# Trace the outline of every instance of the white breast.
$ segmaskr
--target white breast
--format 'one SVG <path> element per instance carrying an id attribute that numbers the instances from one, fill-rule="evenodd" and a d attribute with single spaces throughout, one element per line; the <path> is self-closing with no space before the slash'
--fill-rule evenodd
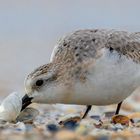
<path id="1" fill-rule="evenodd" d="M 118 103 L 122 101 L 130 95 L 140 84 L 140 65 L 127 58 L 123 56 L 120 57 L 118 53 L 114 51 L 115 52 L 111 52 L 107 49 L 103 49 L 103 56 L 97 60 L 95 64 L 93 65 L 92 69 L 90 69 L 87 82 L 82 84 L 83 83 L 77 83 L 75 86 L 75 92 L 73 98 L 73 103 L 80 104 L 103 105 L 106 105 L 111 104 Z"/>

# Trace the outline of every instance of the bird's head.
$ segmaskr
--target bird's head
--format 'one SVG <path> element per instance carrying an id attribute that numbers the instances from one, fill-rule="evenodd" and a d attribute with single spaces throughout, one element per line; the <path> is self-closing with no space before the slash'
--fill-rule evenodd
<path id="1" fill-rule="evenodd" d="M 57 67 L 55 67 L 50 63 L 51 64 L 44 65 L 40 67 L 35 70 L 30 74 L 28 76 L 25 81 L 25 89 L 26 93 L 24 97 L 22 99 L 22 110 L 27 107 L 27 106 L 33 102 L 38 103 L 59 103 L 63 102 L 65 95 L 64 97 L 65 91 L 65 87 L 63 83 L 64 82 L 61 82 L 62 77 L 60 68 L 59 67 L 59 72 Z"/>

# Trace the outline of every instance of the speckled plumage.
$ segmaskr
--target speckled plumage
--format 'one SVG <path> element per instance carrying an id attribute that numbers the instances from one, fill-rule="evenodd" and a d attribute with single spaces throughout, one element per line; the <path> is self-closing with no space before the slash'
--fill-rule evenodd
<path id="1" fill-rule="evenodd" d="M 82 67 L 82 63 L 84 67 L 85 66 L 89 64 L 88 63 L 92 62 L 99 58 L 102 54 L 100 51 L 103 48 L 107 48 L 111 51 L 115 50 L 116 51 L 117 51 L 120 56 L 120 57 L 124 55 L 128 58 L 133 60 L 134 62 L 139 63 L 140 61 L 140 32 L 132 33 L 124 31 L 108 30 L 103 29 L 99 30 L 98 29 L 94 29 L 92 30 L 89 29 L 85 30 L 79 30 L 69 34 L 58 41 L 52 55 L 51 60 L 55 64 L 69 64 L 67 68 L 77 65 L 79 71 Z M 45 73 L 49 70 L 52 65 L 51 63 L 47 65 L 44 65 L 38 68 L 30 74 L 30 77 L 34 77 Z"/>
<path id="2" fill-rule="evenodd" d="M 32 91 L 38 89 L 38 86 L 36 89 L 35 82 L 36 80 L 42 78 L 50 79 L 50 77 L 53 77 L 53 80 L 47 80 L 46 86 L 43 90 L 47 89 L 47 86 L 55 84 L 55 86 L 60 84 L 64 86 L 65 90 L 62 91 L 68 92 L 63 98 L 62 103 L 70 103 L 85 104 L 89 102 L 94 104 L 106 104 L 117 103 L 131 94 L 131 93 L 140 83 L 140 76 L 139 72 L 140 64 L 140 32 L 133 33 L 122 31 L 113 30 L 97 29 L 90 30 L 89 28 L 85 30 L 79 30 L 69 34 L 59 40 L 54 49 L 51 58 L 50 63 L 42 66 L 33 71 L 28 77 L 25 83 L 26 89 L 33 88 Z M 92 95 L 97 99 L 90 98 Z M 114 96 L 118 97 L 115 100 Z M 60 100 L 55 102 L 61 102 Z M 133 72 L 135 74 L 132 76 Z M 120 96 L 122 93 L 122 97 Z M 118 82 L 121 81 L 122 83 Z"/>
<path id="3" fill-rule="evenodd" d="M 130 33 L 125 31 L 107 30 L 100 30 L 94 29 L 96 30 L 79 30 L 75 32 L 68 35 L 59 41 L 53 57 L 52 59 L 54 60 L 63 61 L 67 61 L 68 57 L 69 59 L 69 60 L 77 62 L 82 62 L 88 59 L 94 59 L 98 58 L 98 54 L 100 50 L 101 49 L 105 47 L 111 50 L 115 50 L 121 55 L 125 55 L 133 60 L 137 62 L 140 62 L 140 34 L 139 32 L 135 33 Z M 73 54 L 73 58 L 70 57 L 72 56 L 68 54 L 72 53 Z"/>

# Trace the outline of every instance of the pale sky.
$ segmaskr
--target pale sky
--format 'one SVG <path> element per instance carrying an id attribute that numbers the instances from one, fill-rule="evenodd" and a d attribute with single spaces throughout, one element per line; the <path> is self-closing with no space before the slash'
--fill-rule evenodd
<path id="1" fill-rule="evenodd" d="M 23 85 L 26 75 L 39 65 L 49 62 L 49 58 L 54 45 L 57 40 L 63 35 L 67 33 L 78 29 L 93 28 L 112 28 L 121 30 L 136 31 L 140 31 L 140 0 L 0 0 L 0 60 L 1 70 L 0 75 L 1 87 L 5 94 L 7 94 L 7 92 L 22 88 L 23 90 Z M 7 87 L 4 87 L 5 84 L 8 84 Z"/>

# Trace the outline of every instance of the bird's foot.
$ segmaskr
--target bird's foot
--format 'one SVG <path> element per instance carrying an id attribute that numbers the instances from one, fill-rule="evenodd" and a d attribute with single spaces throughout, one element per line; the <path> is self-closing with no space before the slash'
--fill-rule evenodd
<path id="1" fill-rule="evenodd" d="M 92 107 L 92 105 L 87 105 L 86 111 L 85 112 L 83 116 L 82 115 L 82 119 L 86 118 L 88 114 Z"/>

